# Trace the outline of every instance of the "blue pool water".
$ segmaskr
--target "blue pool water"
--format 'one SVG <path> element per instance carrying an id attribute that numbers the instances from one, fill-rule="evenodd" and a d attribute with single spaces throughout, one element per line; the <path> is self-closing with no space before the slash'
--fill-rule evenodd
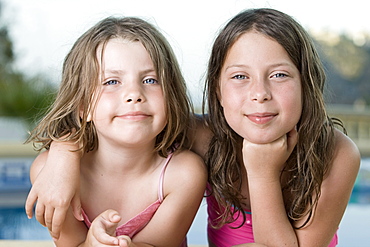
<path id="1" fill-rule="evenodd" d="M 339 247 L 344 247 L 351 246 L 362 247 L 369 246 L 370 240 L 370 158 L 362 159 L 361 171 L 356 182 L 356 186 L 352 194 L 351 199 L 343 218 L 338 232 L 339 236 Z M 10 185 L 6 190 L 0 188 L 0 218 L 0 239 L 42 240 L 51 240 L 47 229 L 40 225 L 35 218 L 27 219 L 23 206 L 26 195 L 25 191 L 20 192 L 18 187 L 11 186 L 16 182 L 18 175 L 23 174 L 23 168 L 18 170 L 7 171 L 7 174 L 13 174 Z M 207 221 L 206 204 L 204 200 L 188 234 L 188 243 L 196 245 L 207 245 L 206 229 Z M 18 200 L 18 205 L 7 206 L 5 205 L 7 201 Z M 0 168 L 0 185 L 3 182 Z M 25 180 L 23 179 L 17 182 Z"/>
<path id="2" fill-rule="evenodd" d="M 368 247 L 370 240 L 370 204 L 364 204 L 350 203 L 343 218 L 338 234 L 339 234 L 339 247 L 346 247 L 350 246 L 363 247 Z M 0 239 L 11 239 L 34 240 L 51 240 L 47 229 L 40 225 L 34 218 L 29 220 L 26 216 L 23 208 L 0 208 Z M 206 228 L 207 217 L 206 214 L 206 205 L 204 201 L 201 206 L 197 216 L 188 234 L 188 240 L 189 244 L 200 245 L 207 245 Z"/>
<path id="3" fill-rule="evenodd" d="M 34 218 L 30 220 L 27 217 L 25 213 L 24 208 L 0 208 L 0 239 L 17 239 L 38 240 L 42 240 L 51 239 L 47 229 L 40 225 Z"/>

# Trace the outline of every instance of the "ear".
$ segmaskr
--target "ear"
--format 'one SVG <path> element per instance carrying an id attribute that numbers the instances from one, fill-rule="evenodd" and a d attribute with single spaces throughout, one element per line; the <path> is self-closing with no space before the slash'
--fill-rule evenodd
<path id="1" fill-rule="evenodd" d="M 223 107 L 223 103 L 222 96 L 220 90 L 220 86 L 218 86 L 216 90 L 216 95 L 219 102 L 222 107 Z"/>
<path id="2" fill-rule="evenodd" d="M 92 116 L 91 111 L 89 111 L 86 121 L 87 122 L 91 122 L 92 120 Z"/>
<path id="3" fill-rule="evenodd" d="M 90 109 L 88 109 L 88 113 L 87 117 L 86 122 L 91 122 L 92 120 L 92 115 Z M 84 111 L 84 107 L 82 106 L 80 106 L 79 115 L 81 119 L 83 119 Z"/>

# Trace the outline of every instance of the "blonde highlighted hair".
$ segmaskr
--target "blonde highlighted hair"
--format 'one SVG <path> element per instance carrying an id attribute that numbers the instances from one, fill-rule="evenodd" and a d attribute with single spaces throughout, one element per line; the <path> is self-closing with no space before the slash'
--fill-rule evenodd
<path id="1" fill-rule="evenodd" d="M 175 56 L 167 40 L 153 25 L 139 18 L 133 17 L 118 18 L 114 17 L 108 17 L 99 22 L 87 31 L 77 40 L 64 60 L 61 84 L 56 99 L 45 116 L 31 133 L 27 141 L 33 141 L 39 150 L 44 148 L 48 149 L 52 141 L 74 141 L 81 144 L 81 150 L 87 152 L 96 148 L 98 144 L 94 123 L 87 121 L 87 117 L 93 110 L 95 94 L 98 89 L 100 70 L 97 52 L 99 47 L 103 47 L 102 53 L 106 44 L 110 39 L 119 38 L 141 42 L 150 55 L 163 91 L 167 116 L 167 124 L 163 131 L 157 136 L 156 145 L 156 151 L 162 156 L 166 156 L 175 143 L 180 147 L 185 143 L 188 129 L 191 123 L 192 106 L 186 92 L 186 86 Z"/>

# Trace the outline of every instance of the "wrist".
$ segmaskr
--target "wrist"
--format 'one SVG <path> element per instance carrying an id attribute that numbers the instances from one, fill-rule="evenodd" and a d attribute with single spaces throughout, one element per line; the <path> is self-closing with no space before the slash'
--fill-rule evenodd
<path id="1" fill-rule="evenodd" d="M 247 177 L 249 182 L 254 181 L 254 182 L 271 183 L 276 183 L 276 182 L 280 183 L 281 179 L 281 172 L 279 171 L 254 171 L 248 170 L 247 173 Z"/>
<path id="2" fill-rule="evenodd" d="M 77 156 L 80 158 L 82 157 L 83 153 L 80 149 L 80 145 L 76 142 L 72 141 L 52 141 L 50 145 L 50 151 L 57 151 L 58 153 L 73 154 L 73 156 Z"/>

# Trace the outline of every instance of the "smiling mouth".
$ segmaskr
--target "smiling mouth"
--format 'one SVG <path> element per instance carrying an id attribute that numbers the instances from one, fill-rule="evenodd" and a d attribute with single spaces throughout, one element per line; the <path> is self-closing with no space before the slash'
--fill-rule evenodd
<path id="1" fill-rule="evenodd" d="M 247 118 L 254 123 L 259 124 L 265 124 L 269 122 L 275 118 L 278 114 L 268 113 L 264 113 L 262 114 L 250 114 L 246 115 Z"/>
<path id="2" fill-rule="evenodd" d="M 134 120 L 140 120 L 145 119 L 151 116 L 142 112 L 130 112 L 122 115 L 116 116 L 121 119 Z"/>

